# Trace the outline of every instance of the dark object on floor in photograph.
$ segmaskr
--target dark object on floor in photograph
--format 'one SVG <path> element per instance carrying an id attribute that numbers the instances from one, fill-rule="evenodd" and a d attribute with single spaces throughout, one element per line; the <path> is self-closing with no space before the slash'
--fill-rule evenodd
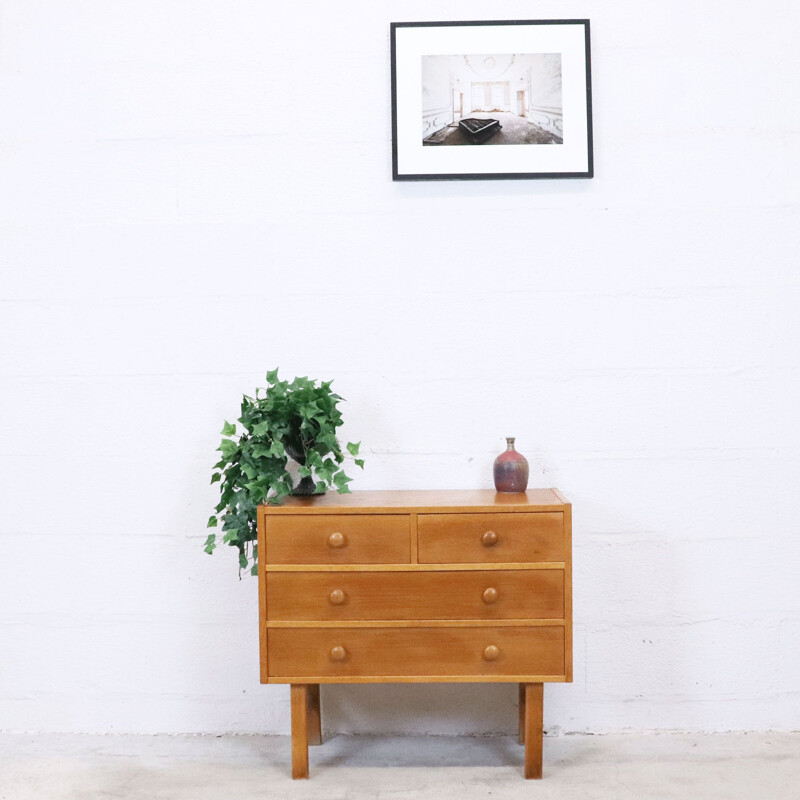
<path id="1" fill-rule="evenodd" d="M 520 493 L 525 492 L 528 483 L 529 471 L 529 466 L 525 457 L 516 451 L 514 445 L 515 437 L 507 437 L 507 450 L 499 455 L 495 460 L 493 469 L 495 486 L 498 492 L 509 493 Z"/>
<path id="2" fill-rule="evenodd" d="M 468 137 L 472 143 L 477 144 L 485 142 L 502 127 L 497 119 L 487 119 L 467 118 L 459 121 L 459 127 Z"/>

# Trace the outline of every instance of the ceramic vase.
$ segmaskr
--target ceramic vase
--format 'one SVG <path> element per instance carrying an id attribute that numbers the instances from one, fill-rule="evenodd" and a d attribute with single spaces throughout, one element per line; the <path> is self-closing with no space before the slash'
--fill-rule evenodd
<path id="1" fill-rule="evenodd" d="M 521 493 L 526 491 L 529 474 L 529 466 L 526 458 L 515 450 L 515 437 L 506 437 L 507 449 L 494 460 L 494 479 L 496 491 L 506 493 Z"/>

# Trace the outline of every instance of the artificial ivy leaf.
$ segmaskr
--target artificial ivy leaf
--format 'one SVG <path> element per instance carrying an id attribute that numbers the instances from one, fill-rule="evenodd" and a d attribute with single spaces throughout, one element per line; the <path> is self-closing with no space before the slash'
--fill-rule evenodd
<path id="1" fill-rule="evenodd" d="M 237 443 L 230 439 L 223 439 L 219 448 L 225 458 L 231 460 L 233 455 L 239 450 Z"/>
<path id="2" fill-rule="evenodd" d="M 358 466 L 363 469 L 364 467 L 364 460 L 362 459 L 354 459 L 354 463 Z"/>
<path id="3" fill-rule="evenodd" d="M 226 420 L 224 423 L 221 433 L 224 436 L 231 436 L 235 435 L 236 431 L 236 426 Z"/>
<path id="4" fill-rule="evenodd" d="M 252 456 L 255 458 L 259 458 L 266 457 L 272 455 L 271 447 L 267 447 L 266 445 L 262 444 L 256 444 L 252 449 Z"/>
<path id="5" fill-rule="evenodd" d="M 266 381 L 270 384 L 276 384 L 278 381 L 278 368 L 270 371 L 267 371 L 266 376 Z"/>
<path id="6" fill-rule="evenodd" d="M 240 552 L 239 557 L 239 565 L 241 569 L 246 569 L 248 565 L 248 560 L 247 556 L 244 552 Z"/>
<path id="7" fill-rule="evenodd" d="M 252 430 L 253 435 L 259 437 L 263 437 L 270 433 L 270 425 L 269 421 L 265 421 L 259 423 L 254 426 Z"/>
<path id="8" fill-rule="evenodd" d="M 334 475 L 333 480 L 337 488 L 341 492 L 350 490 L 347 489 L 347 485 L 351 480 L 343 471 L 339 471 Z"/>
<path id="9" fill-rule="evenodd" d="M 270 455 L 280 458 L 284 457 L 285 453 L 285 448 L 282 442 L 275 439 L 272 443 L 269 450 Z"/>
<path id="10" fill-rule="evenodd" d="M 250 575 L 255 576 L 259 575 L 258 574 L 258 569 L 257 564 L 255 564 L 251 567 L 250 574 Z"/>
<path id="11" fill-rule="evenodd" d="M 216 535 L 212 533 L 208 536 L 204 545 L 204 551 L 209 554 L 212 554 L 216 546 Z"/>
<path id="12" fill-rule="evenodd" d="M 217 516 L 212 515 L 209 519 L 207 525 L 207 527 L 216 527 L 218 522 Z M 215 534 L 211 534 L 212 537 Z"/>
<path id="13" fill-rule="evenodd" d="M 346 446 L 348 451 L 350 455 L 355 456 L 359 454 L 359 449 L 361 442 L 353 443 L 348 442 Z"/>
<path id="14" fill-rule="evenodd" d="M 221 480 L 221 473 L 216 472 L 218 473 L 213 473 L 211 479 L 210 483 L 212 484 Z"/>

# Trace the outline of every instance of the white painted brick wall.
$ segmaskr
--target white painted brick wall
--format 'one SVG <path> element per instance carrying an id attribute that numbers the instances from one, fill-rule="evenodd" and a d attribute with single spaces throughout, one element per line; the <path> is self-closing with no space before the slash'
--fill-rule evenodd
<path id="1" fill-rule="evenodd" d="M 261 384 L 267 368 L 329 379 L 347 399 L 345 436 L 364 442 L 368 465 L 356 488 L 490 487 L 492 460 L 510 434 L 532 463 L 532 486 L 560 486 L 575 503 L 575 683 L 546 688 L 546 727 L 561 731 L 797 729 L 800 719 L 799 370 L 800 14 L 795 3 L 777 0 L 758 10 L 722 2 L 519 2 L 367 2 L 272 4 L 254 0 L 0 1 L 0 632 L 0 729 L 55 731 L 287 731 L 288 691 L 258 684 L 256 581 L 238 581 L 233 556 L 200 552 L 216 491 L 208 483 L 222 420 L 236 415 L 241 393 Z M 484 18 L 592 18 L 596 179 L 592 180 L 394 184 L 390 179 L 389 21 Z M 509 730 L 514 726 L 514 686 L 325 687 L 325 724 L 339 730 L 471 732 Z"/>

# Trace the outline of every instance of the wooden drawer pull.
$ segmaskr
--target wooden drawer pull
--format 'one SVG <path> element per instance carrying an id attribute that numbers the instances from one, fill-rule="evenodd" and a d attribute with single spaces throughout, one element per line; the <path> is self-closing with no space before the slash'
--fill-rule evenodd
<path id="1" fill-rule="evenodd" d="M 489 604 L 494 603 L 498 598 L 498 591 L 492 587 L 488 587 L 483 593 L 483 599 L 484 603 Z"/>
<path id="2" fill-rule="evenodd" d="M 483 658 L 487 661 L 493 661 L 497 659 L 499 655 L 499 649 L 494 645 L 489 645 L 484 649 L 483 654 Z"/>
<path id="3" fill-rule="evenodd" d="M 329 536 L 328 541 L 328 545 L 333 548 L 341 548 L 345 546 L 345 539 L 344 535 L 340 532 L 334 532 Z"/>
<path id="4" fill-rule="evenodd" d="M 345 602 L 346 598 L 346 593 L 340 589 L 336 589 L 330 592 L 329 599 L 330 603 L 334 605 L 341 605 Z"/>
<path id="5" fill-rule="evenodd" d="M 481 541 L 483 545 L 488 547 L 496 544 L 498 540 L 498 536 L 496 532 L 490 530 L 485 532 L 481 537 Z"/>
<path id="6" fill-rule="evenodd" d="M 330 652 L 330 656 L 331 660 L 341 662 L 346 658 L 347 654 L 346 649 L 342 646 L 334 646 Z"/>

